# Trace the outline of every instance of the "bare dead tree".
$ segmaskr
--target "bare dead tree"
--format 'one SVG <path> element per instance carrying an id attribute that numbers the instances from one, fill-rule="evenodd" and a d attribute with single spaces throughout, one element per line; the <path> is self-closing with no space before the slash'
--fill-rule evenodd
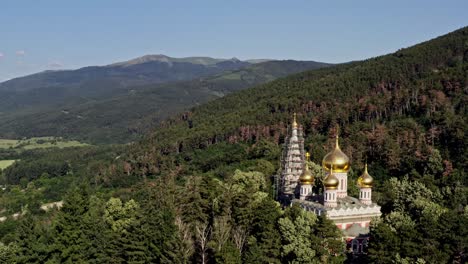
<path id="1" fill-rule="evenodd" d="M 179 235 L 182 241 L 182 249 L 181 251 L 183 255 L 182 257 L 183 257 L 185 263 L 189 263 L 188 262 L 194 251 L 194 241 L 193 241 L 189 226 L 185 223 L 182 221 L 181 217 L 177 216 L 175 221 L 175 225 L 176 225 L 178 229 Z"/>
<path id="2" fill-rule="evenodd" d="M 232 235 L 237 248 L 239 250 L 239 254 L 242 255 L 242 253 L 246 238 L 247 238 L 247 234 L 246 230 L 239 226 L 237 228 L 233 230 L 233 234 Z"/>
<path id="3" fill-rule="evenodd" d="M 206 264 L 207 262 L 207 253 L 206 255 L 207 247 L 207 243 L 208 245 L 211 229 L 211 227 L 209 227 L 208 223 L 196 223 L 195 227 L 197 242 L 200 248 L 200 251 L 202 260 L 202 264 Z"/>
<path id="4" fill-rule="evenodd" d="M 220 217 L 217 217 L 214 221 L 213 235 L 214 239 L 216 242 L 216 250 L 220 252 L 224 245 L 228 240 L 230 236 L 231 232 L 231 227 L 229 223 L 229 216 L 224 216 Z"/>

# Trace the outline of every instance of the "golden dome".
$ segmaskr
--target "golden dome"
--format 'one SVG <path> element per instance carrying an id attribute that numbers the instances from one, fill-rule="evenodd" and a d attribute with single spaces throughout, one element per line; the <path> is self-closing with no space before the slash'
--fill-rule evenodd
<path id="1" fill-rule="evenodd" d="M 299 179 L 301 183 L 301 184 L 306 185 L 313 185 L 314 181 L 314 177 L 308 168 L 308 167 L 306 164 L 304 172 L 301 174 Z"/>
<path id="2" fill-rule="evenodd" d="M 296 120 L 296 113 L 294 113 L 293 116 L 293 120 L 292 127 L 294 128 L 298 128 L 298 124 Z"/>
<path id="3" fill-rule="evenodd" d="M 326 189 L 337 189 L 338 185 L 339 185 L 339 181 L 337 177 L 333 174 L 333 170 L 331 170 L 330 174 L 324 179 L 323 183 Z"/>
<path id="4" fill-rule="evenodd" d="M 336 137 L 336 144 L 335 149 L 327 154 L 323 159 L 322 164 L 323 168 L 327 171 L 330 171 L 331 169 L 336 172 L 346 172 L 349 170 L 350 166 L 349 157 L 348 159 L 347 155 L 342 152 L 339 146 L 338 139 L 338 134 Z"/>
<path id="5" fill-rule="evenodd" d="M 364 173 L 358 178 L 357 182 L 359 187 L 364 188 L 372 188 L 373 184 L 373 179 L 369 174 L 367 169 L 367 165 L 366 163 Z"/>
<path id="6" fill-rule="evenodd" d="M 313 185 L 315 179 L 314 178 L 308 167 L 307 163 L 309 160 L 310 155 L 307 151 L 306 156 L 306 162 L 304 167 L 305 167 L 303 172 L 300 176 L 299 179 L 301 183 L 301 185 Z"/>

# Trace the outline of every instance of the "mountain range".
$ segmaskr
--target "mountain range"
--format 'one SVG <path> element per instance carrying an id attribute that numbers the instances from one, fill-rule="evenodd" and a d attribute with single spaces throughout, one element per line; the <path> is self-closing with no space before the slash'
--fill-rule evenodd
<path id="1" fill-rule="evenodd" d="M 59 136 L 78 139 L 94 143 L 118 143 L 131 141 L 139 137 L 147 129 L 166 117 L 212 99 L 221 97 L 228 93 L 273 80 L 280 77 L 306 70 L 329 66 L 330 64 L 311 61 L 291 61 L 258 60 L 242 61 L 235 58 L 229 59 L 217 59 L 206 57 L 173 58 L 163 55 L 148 55 L 142 57 L 105 66 L 92 66 L 76 70 L 56 71 L 48 71 L 10 80 L 0 84 L 0 137 L 12 138 L 40 136 Z"/>

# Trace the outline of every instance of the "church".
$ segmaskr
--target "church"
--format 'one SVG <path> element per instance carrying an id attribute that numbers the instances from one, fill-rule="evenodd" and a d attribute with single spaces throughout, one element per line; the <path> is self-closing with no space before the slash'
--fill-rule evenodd
<path id="1" fill-rule="evenodd" d="M 372 218 L 381 216 L 380 206 L 370 200 L 372 196 L 373 178 L 369 174 L 366 165 L 362 174 L 358 179 L 356 183 L 359 189 L 359 198 L 348 196 L 348 172 L 350 168 L 350 161 L 348 157 L 340 148 L 338 134 L 336 138 L 335 147 L 322 159 L 322 167 L 325 172 L 322 180 L 323 192 L 319 194 L 313 191 L 317 178 L 323 175 L 313 175 L 309 168 L 309 154 L 305 153 L 303 129 L 296 121 L 296 114 L 294 114 L 293 122 L 289 127 L 282 154 L 280 170 L 275 178 L 276 198 L 285 206 L 298 205 L 305 210 L 310 211 L 318 215 L 325 215 L 334 222 L 343 233 L 343 237 L 347 243 L 347 248 L 357 254 L 362 253 L 367 245 L 369 229 L 369 224 Z"/>

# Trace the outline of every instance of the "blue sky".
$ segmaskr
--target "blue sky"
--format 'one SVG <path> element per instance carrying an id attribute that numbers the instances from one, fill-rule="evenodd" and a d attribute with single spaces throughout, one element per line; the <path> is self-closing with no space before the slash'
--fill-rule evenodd
<path id="1" fill-rule="evenodd" d="M 0 3 L 0 81 L 48 69 L 70 69 L 91 65 L 104 65 L 148 54 L 164 54 L 175 57 L 192 56 L 206 56 L 226 58 L 236 57 L 242 59 L 261 58 L 311 60 L 330 62 L 341 62 L 363 59 L 388 53 L 449 32 L 468 25 L 468 1 L 422 1 L 369 1 L 257 0 L 234 1 L 210 0 L 162 1 L 152 0 L 144 1 L 94 0 L 66 1 L 62 0 L 38 1 L 7 0 Z"/>

